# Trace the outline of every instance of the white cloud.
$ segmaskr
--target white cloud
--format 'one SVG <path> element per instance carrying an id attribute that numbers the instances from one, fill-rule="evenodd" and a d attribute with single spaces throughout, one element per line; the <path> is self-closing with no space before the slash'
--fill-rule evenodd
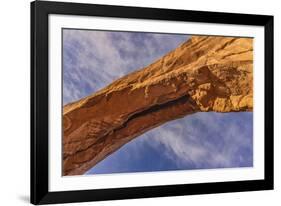
<path id="1" fill-rule="evenodd" d="M 221 114 L 217 113 L 198 113 L 191 116 L 188 116 L 182 119 L 176 120 L 154 129 L 145 134 L 142 141 L 149 142 L 156 150 L 161 144 L 166 148 L 162 153 L 177 163 L 179 168 L 181 168 L 188 164 L 195 168 L 236 167 L 242 165 L 251 165 L 252 155 L 252 135 L 251 131 L 252 127 L 252 122 L 251 118 L 241 118 L 238 113 Z M 250 153 L 245 156 L 240 152 L 244 150 L 250 152 Z M 227 114 L 232 119 L 228 119 Z M 251 114 L 243 114 L 246 115 L 251 116 Z"/>
<path id="2" fill-rule="evenodd" d="M 98 90 L 104 87 L 113 81 L 123 76 L 128 73 L 141 68 L 151 63 L 169 51 L 177 47 L 179 43 L 183 42 L 188 37 L 185 35 L 176 35 L 156 34 L 144 33 L 118 32 L 111 32 L 84 30 L 64 30 L 63 34 L 64 50 L 64 103 L 77 100 Z"/>

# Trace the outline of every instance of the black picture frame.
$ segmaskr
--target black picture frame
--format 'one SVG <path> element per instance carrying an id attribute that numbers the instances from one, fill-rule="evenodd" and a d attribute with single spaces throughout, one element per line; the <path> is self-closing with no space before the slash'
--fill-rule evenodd
<path id="1" fill-rule="evenodd" d="M 147 8 L 101 5 L 55 2 L 35 1 L 31 3 L 31 169 L 31 203 L 36 204 L 65 203 L 71 202 L 92 201 L 139 198 L 184 195 L 203 194 L 233 192 L 261 190 L 268 190 L 273 189 L 274 182 L 273 173 L 273 16 L 245 14 L 224 13 L 165 9 Z M 48 191 L 48 145 L 49 103 L 48 90 L 49 86 L 48 71 L 48 15 L 50 14 L 114 17 L 124 18 L 145 19 L 198 22 L 264 26 L 265 30 L 265 63 L 264 67 L 265 71 L 265 135 L 264 133 L 265 143 L 264 151 L 265 157 L 265 178 L 261 180 L 239 181 L 208 183 L 156 186 L 125 188 L 84 190 L 52 192 Z"/>

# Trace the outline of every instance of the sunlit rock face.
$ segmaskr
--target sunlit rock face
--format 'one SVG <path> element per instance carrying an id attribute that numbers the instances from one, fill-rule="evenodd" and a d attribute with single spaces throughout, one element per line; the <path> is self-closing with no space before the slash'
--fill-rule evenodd
<path id="1" fill-rule="evenodd" d="M 99 91 L 78 101 L 65 105 L 63 109 L 63 126 L 64 130 L 63 145 L 63 175 L 77 175 L 83 173 L 125 144 L 149 130 L 171 120 L 177 119 L 196 112 L 230 112 L 253 111 L 253 40 L 249 38 L 216 37 L 204 36 L 193 36 L 174 50 L 146 67 L 122 77 Z"/>

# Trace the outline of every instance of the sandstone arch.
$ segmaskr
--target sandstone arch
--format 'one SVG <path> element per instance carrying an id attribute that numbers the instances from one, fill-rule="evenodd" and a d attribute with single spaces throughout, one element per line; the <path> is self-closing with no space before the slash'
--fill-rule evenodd
<path id="1" fill-rule="evenodd" d="M 64 106 L 63 113 L 64 136 L 63 141 L 63 175 L 69 175 L 82 174 L 116 150 L 141 134 L 166 122 L 197 112 L 206 112 L 210 111 L 225 112 L 252 111 L 253 105 L 253 38 L 241 38 L 206 36 L 194 36 L 171 52 L 144 68 L 129 74 L 115 81 L 103 89 L 89 96 L 78 101 Z"/>

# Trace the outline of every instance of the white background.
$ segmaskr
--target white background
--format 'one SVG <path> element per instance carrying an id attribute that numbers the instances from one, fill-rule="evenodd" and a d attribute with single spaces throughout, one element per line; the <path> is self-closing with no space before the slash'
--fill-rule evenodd
<path id="1" fill-rule="evenodd" d="M 29 204 L 29 152 L 30 148 L 29 131 L 29 104 L 30 76 L 29 78 L 30 55 L 30 51 L 29 47 L 30 43 L 30 26 L 29 22 L 30 18 L 29 4 L 29 0 L 19 0 L 9 1 L 2 1 L 0 15 L 1 28 L 0 37 L 0 54 L 1 58 L 0 63 L 0 90 L 1 94 L 0 105 L 1 144 L 0 155 L 0 161 L 1 165 L 0 174 L 0 205 L 24 205 Z M 275 191 L 248 192 L 223 194 L 202 195 L 179 197 L 156 198 L 132 200 L 110 201 L 105 202 L 68 204 L 72 205 L 145 205 L 212 205 L 227 205 L 234 206 L 247 204 L 256 205 L 279 205 L 281 200 L 281 164 L 280 166 L 281 154 L 280 143 L 281 127 L 277 124 L 281 121 L 280 116 L 280 107 L 275 107 Z M 281 93 L 276 92 L 281 88 L 281 80 L 277 81 L 280 77 L 280 69 L 281 64 L 279 56 L 281 52 L 280 43 L 281 30 L 279 26 L 281 22 L 280 6 L 277 0 L 256 1 L 234 0 L 236 1 L 214 0 L 210 1 L 206 0 L 185 1 L 181 0 L 137 0 L 133 1 L 127 0 L 109 0 L 105 1 L 97 0 L 96 1 L 84 0 L 84 2 L 90 2 L 102 4 L 114 4 L 136 6 L 156 7 L 182 9 L 205 10 L 215 11 L 269 14 L 275 15 L 275 55 L 276 59 L 275 64 L 275 105 L 281 105 Z"/>

